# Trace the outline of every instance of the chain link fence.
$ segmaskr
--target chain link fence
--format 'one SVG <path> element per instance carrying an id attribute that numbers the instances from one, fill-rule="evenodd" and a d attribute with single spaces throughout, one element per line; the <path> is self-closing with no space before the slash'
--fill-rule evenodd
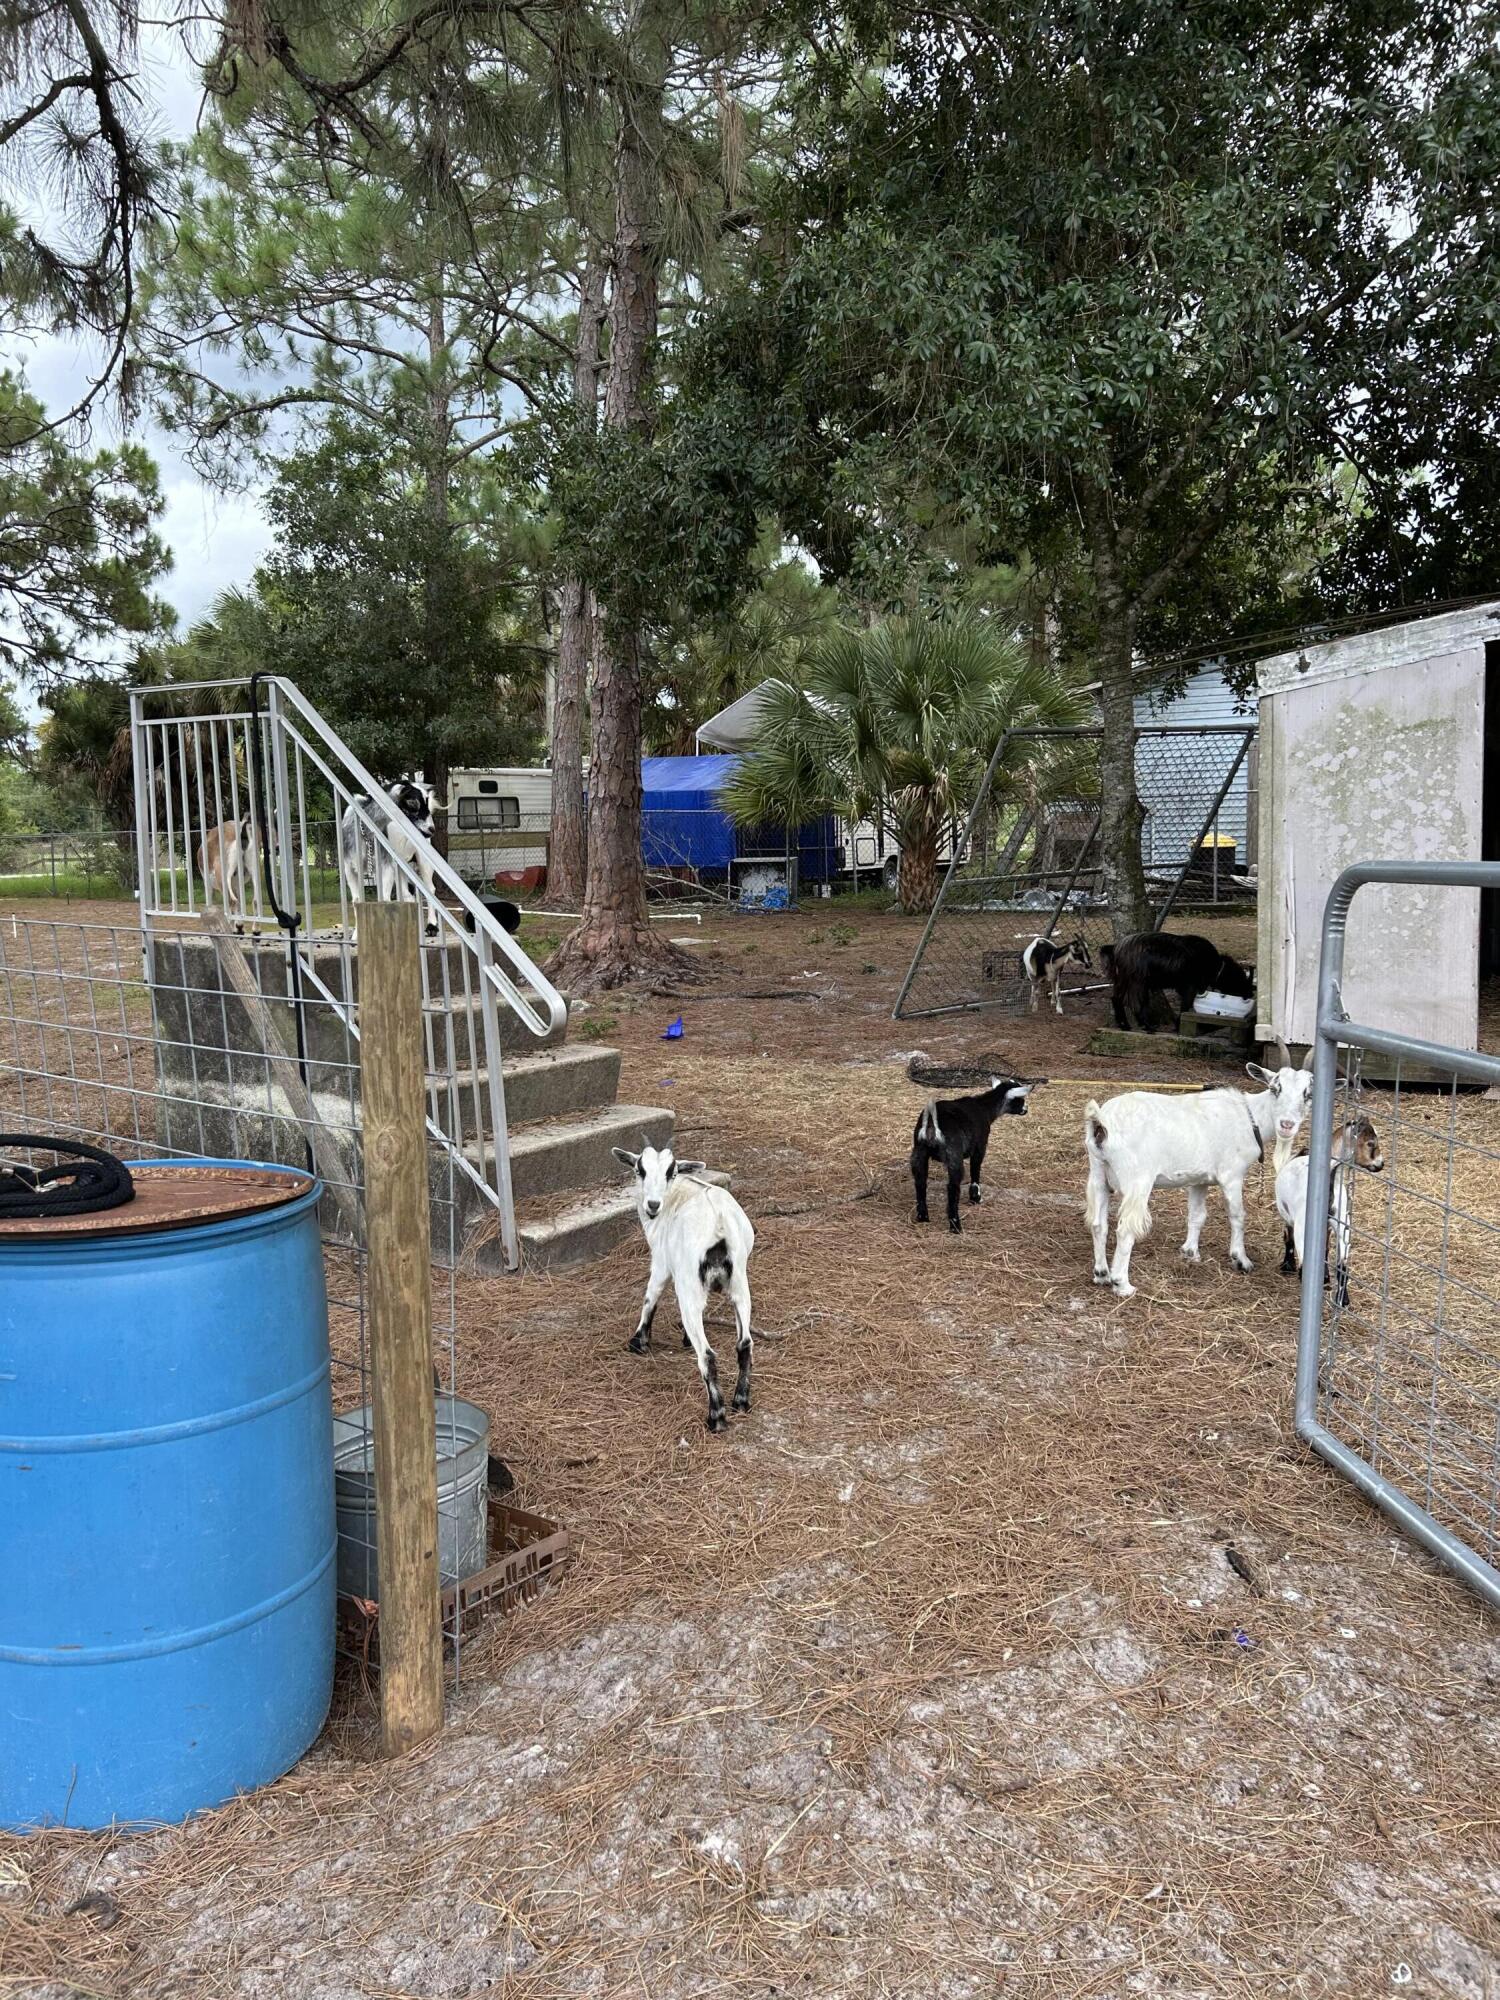
<path id="1" fill-rule="evenodd" d="M 1099 833 L 1098 728 L 1013 730 L 997 748 L 896 1003 L 897 1019 L 991 1006 L 1018 1011 L 1031 1004 L 1020 956 L 1032 936 L 1083 939 L 1096 972 L 1074 973 L 1064 991 L 1103 988 L 1096 967 L 1112 928 L 1103 894 Z M 1244 872 L 1250 810 L 1248 756 L 1255 734 L 1253 725 L 1148 726 L 1136 730 L 1136 779 L 1143 810 L 1141 853 L 1156 928 L 1195 909 L 1227 910 L 1253 897 Z"/>

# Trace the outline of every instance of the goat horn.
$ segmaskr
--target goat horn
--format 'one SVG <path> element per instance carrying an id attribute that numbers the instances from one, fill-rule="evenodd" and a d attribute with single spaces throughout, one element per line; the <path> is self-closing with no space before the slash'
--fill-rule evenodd
<path id="1" fill-rule="evenodd" d="M 1287 1068 L 1291 1067 L 1291 1056 L 1287 1043 L 1277 1037 L 1270 1045 L 1276 1058 L 1276 1067 Z"/>

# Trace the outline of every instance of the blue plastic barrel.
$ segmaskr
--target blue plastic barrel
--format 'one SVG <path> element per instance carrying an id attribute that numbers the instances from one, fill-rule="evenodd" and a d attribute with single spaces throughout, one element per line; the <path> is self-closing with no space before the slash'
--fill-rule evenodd
<path id="1" fill-rule="evenodd" d="M 228 1161 L 135 1165 L 137 1202 L 37 1235 L 38 1224 L 0 1223 L 0 1826 L 175 1821 L 280 1776 L 318 1736 L 330 1704 L 335 1630 L 335 1530 L 326 1292 L 317 1216 L 319 1185 L 304 1174 Z"/>

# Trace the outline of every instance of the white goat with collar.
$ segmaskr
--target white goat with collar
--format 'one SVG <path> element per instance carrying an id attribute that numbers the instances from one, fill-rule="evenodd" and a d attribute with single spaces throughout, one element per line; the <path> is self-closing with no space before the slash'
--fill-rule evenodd
<path id="1" fill-rule="evenodd" d="M 1187 1234 L 1180 1253 L 1192 1262 L 1200 1261 L 1199 1240 L 1207 1209 L 1207 1188 L 1218 1185 L 1230 1214 L 1230 1261 L 1243 1272 L 1253 1268 L 1245 1247 L 1244 1181 L 1272 1143 L 1278 1171 L 1288 1160 L 1309 1107 L 1312 1079 L 1308 1069 L 1285 1066 L 1273 1071 L 1249 1062 L 1247 1072 L 1265 1087 L 1252 1093 L 1226 1088 L 1185 1096 L 1133 1091 L 1085 1107 L 1085 1141 L 1090 1165 L 1085 1214 L 1093 1239 L 1095 1284 L 1111 1284 L 1120 1298 L 1134 1296 L 1128 1272 L 1134 1242 L 1151 1231 L 1150 1197 L 1155 1187 L 1186 1188 L 1188 1196 Z M 1106 1262 L 1111 1193 L 1120 1196 L 1113 1262 Z"/>
<path id="2" fill-rule="evenodd" d="M 728 1292 L 736 1317 L 738 1378 L 730 1407 L 748 1412 L 753 1351 L 748 1263 L 755 1239 L 752 1225 L 738 1202 L 724 1189 L 690 1178 L 706 1169 L 703 1161 L 676 1161 L 670 1148 L 645 1147 L 638 1155 L 613 1147 L 614 1157 L 634 1173 L 637 1209 L 651 1254 L 651 1265 L 639 1324 L 628 1345 L 636 1353 L 648 1352 L 655 1307 L 669 1279 L 673 1284 L 684 1331 L 684 1345 L 692 1346 L 708 1397 L 707 1426 L 711 1433 L 727 1427 L 715 1357 L 704 1330 L 704 1308 L 712 1291 Z"/>

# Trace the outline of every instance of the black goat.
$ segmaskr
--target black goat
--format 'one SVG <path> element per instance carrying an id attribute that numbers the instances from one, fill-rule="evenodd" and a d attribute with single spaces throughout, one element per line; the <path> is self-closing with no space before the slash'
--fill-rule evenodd
<path id="1" fill-rule="evenodd" d="M 1206 938 L 1195 934 L 1139 933 L 1101 951 L 1101 965 L 1111 979 L 1113 1015 L 1117 1028 L 1129 1029 L 1131 1012 L 1144 1032 L 1155 1032 L 1151 1016 L 1151 995 L 1172 990 L 1180 1014 L 1191 1010 L 1201 992 L 1214 991 L 1245 998 L 1253 997 L 1254 987 L 1250 972 Z"/>
<path id="2" fill-rule="evenodd" d="M 521 919 L 520 907 L 513 902 L 481 895 L 481 901 L 488 914 L 494 918 L 506 932 L 513 935 L 519 930 Z M 472 933 L 475 927 L 472 913 L 465 911 L 465 927 Z"/>
<path id="3" fill-rule="evenodd" d="M 994 1120 L 1001 1115 L 1025 1115 L 1028 1096 L 1037 1083 L 995 1076 L 988 1091 L 974 1096 L 946 1100 L 930 1099 L 915 1124 L 910 1164 L 916 1192 L 916 1219 L 919 1224 L 928 1222 L 927 1187 L 930 1162 L 940 1161 L 947 1170 L 947 1213 L 950 1232 L 961 1233 L 958 1198 L 965 1160 L 969 1162 L 970 1204 L 980 1201 L 980 1173 Z"/>

